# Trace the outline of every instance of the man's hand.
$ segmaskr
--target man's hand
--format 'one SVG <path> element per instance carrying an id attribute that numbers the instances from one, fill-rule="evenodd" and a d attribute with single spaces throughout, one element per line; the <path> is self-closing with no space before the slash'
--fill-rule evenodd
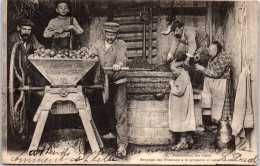
<path id="1" fill-rule="evenodd" d="M 74 30 L 75 32 L 75 28 L 76 29 L 74 25 L 70 25 L 65 28 L 67 31 Z"/>
<path id="2" fill-rule="evenodd" d="M 204 67 L 198 64 L 195 64 L 195 69 L 199 71 L 203 71 L 204 69 Z"/>
<path id="3" fill-rule="evenodd" d="M 175 85 L 174 80 L 171 80 L 169 83 L 171 87 L 171 88 Z"/>
<path id="4" fill-rule="evenodd" d="M 121 69 L 121 65 L 119 64 L 114 64 L 113 66 L 113 70 L 116 71 L 120 70 Z"/>
<path id="5" fill-rule="evenodd" d="M 60 34 L 64 32 L 65 31 L 64 28 L 58 28 L 60 29 L 56 30 L 56 33 Z"/>
<path id="6" fill-rule="evenodd" d="M 167 62 L 171 61 L 173 58 L 173 54 L 169 53 L 168 52 L 167 58 Z"/>
<path id="7" fill-rule="evenodd" d="M 184 60 L 184 64 L 188 66 L 189 65 L 190 57 L 187 57 L 185 61 Z"/>

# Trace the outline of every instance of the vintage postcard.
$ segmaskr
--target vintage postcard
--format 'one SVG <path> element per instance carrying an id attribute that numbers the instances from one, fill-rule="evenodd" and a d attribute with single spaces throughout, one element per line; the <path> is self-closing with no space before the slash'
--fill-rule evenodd
<path id="1" fill-rule="evenodd" d="M 141 164 L 150 165 L 213 165 L 217 164 L 250 165 L 258 165 L 258 103 L 259 1 L 216 1 L 154 0 L 3 0 L 2 67 L 2 164 Z"/>

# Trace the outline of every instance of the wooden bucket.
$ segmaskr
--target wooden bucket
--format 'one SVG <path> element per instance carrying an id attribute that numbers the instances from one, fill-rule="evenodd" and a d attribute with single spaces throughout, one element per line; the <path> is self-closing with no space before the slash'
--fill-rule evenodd
<path id="1" fill-rule="evenodd" d="M 173 140 L 171 132 L 169 131 L 168 114 L 168 100 L 159 101 L 153 100 L 144 101 L 136 100 L 130 100 L 128 104 L 128 126 L 129 142 L 134 144 L 145 145 L 160 145 L 172 143 Z"/>

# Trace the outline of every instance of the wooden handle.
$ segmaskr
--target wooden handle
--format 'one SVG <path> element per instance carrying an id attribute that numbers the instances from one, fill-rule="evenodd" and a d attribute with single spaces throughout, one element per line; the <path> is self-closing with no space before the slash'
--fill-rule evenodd
<path id="1" fill-rule="evenodd" d="M 129 70 L 129 67 L 121 67 L 120 71 L 121 70 L 125 71 Z M 113 70 L 113 68 L 111 67 L 103 67 L 104 70 Z"/>

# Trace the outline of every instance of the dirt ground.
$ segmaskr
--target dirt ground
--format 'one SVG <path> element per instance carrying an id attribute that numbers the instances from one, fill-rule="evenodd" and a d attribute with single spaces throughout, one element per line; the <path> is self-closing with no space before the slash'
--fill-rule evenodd
<path id="1" fill-rule="evenodd" d="M 161 153 L 167 156 L 168 155 L 192 155 L 200 153 L 206 153 L 208 154 L 215 153 L 215 151 L 213 143 L 214 139 L 214 135 L 211 131 L 207 130 L 204 131 L 206 132 L 194 133 L 193 132 L 194 144 L 191 149 L 188 150 L 172 151 L 171 148 L 174 144 L 174 141 L 172 144 L 166 145 L 140 145 L 132 144 L 130 143 L 128 147 L 128 154 L 127 158 L 133 158 L 139 154 L 144 153 L 152 154 L 153 153 Z M 112 151 L 116 151 L 117 144 L 116 143 L 116 139 L 112 139 L 108 140 L 103 140 L 105 148 L 104 147 L 104 152 Z"/>
<path id="2" fill-rule="evenodd" d="M 97 163 L 104 164 L 161 164 L 177 164 L 180 162 L 189 164 L 211 164 L 224 162 L 227 163 L 232 163 L 257 164 L 257 156 L 255 152 L 250 153 L 241 146 L 237 147 L 237 150 L 231 153 L 226 151 L 216 152 L 213 144 L 214 134 L 208 130 L 203 131 L 205 132 L 193 133 L 194 143 L 191 149 L 187 150 L 173 151 L 170 149 L 173 144 L 167 145 L 135 145 L 130 143 L 127 150 L 127 156 L 123 158 L 119 158 L 115 156 L 117 148 L 116 139 L 103 140 L 104 146 L 100 152 L 92 152 L 88 142 L 80 143 L 72 143 L 69 141 L 64 141 L 56 142 L 56 149 L 50 149 L 43 147 L 44 138 L 39 149 L 45 149 L 37 152 L 32 152 L 29 156 L 26 148 L 8 152 L 9 156 L 7 159 L 13 163 L 18 164 L 58 164 L 62 163 L 85 164 Z M 71 135 L 67 133 L 71 137 L 77 137 L 75 134 Z M 84 150 L 78 150 L 84 146 Z M 67 132 L 61 132 L 64 134 Z M 70 146 L 70 149 L 66 148 Z"/>

